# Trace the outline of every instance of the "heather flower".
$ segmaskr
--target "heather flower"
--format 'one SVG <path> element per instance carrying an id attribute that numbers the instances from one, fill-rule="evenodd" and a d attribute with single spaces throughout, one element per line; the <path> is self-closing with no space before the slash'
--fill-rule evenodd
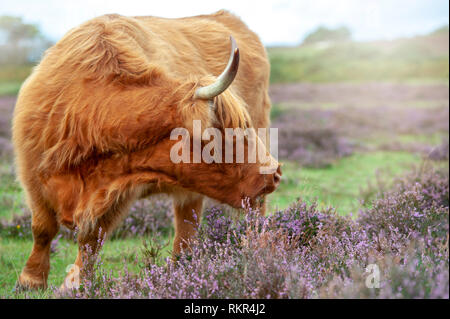
<path id="1" fill-rule="evenodd" d="M 145 242 L 141 256 L 134 262 L 142 267 L 138 273 L 130 273 L 126 267 L 117 278 L 102 268 L 101 255 L 97 251 L 87 255 L 87 263 L 80 289 L 55 293 L 56 297 L 97 298 L 442 298 L 448 298 L 449 292 L 448 215 L 448 173 L 444 171 L 431 171 L 427 169 L 397 181 L 392 190 L 379 194 L 377 199 L 356 218 L 338 216 L 332 208 L 318 209 L 317 205 L 298 201 L 285 210 L 276 212 L 266 218 L 244 204 L 244 214 L 239 217 L 231 216 L 218 207 L 208 208 L 196 236 L 176 260 L 169 258 L 164 259 L 161 253 L 163 244 L 154 235 L 149 242 Z M 379 288 L 369 288 L 366 283 L 368 265 L 376 265 L 379 270 Z"/>

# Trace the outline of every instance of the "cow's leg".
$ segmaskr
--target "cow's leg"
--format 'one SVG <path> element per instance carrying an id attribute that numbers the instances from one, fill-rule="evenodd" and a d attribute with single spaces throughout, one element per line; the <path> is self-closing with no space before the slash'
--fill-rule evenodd
<path id="1" fill-rule="evenodd" d="M 77 239 L 78 243 L 78 253 L 74 264 L 68 271 L 68 273 L 60 289 L 77 289 L 82 276 L 94 269 L 90 268 L 95 265 L 87 259 L 99 253 L 108 234 L 109 234 L 114 230 L 121 218 L 122 214 L 127 212 L 131 201 L 127 200 L 124 200 L 117 204 L 115 208 L 109 210 L 98 219 L 93 227 L 89 227 L 89 225 L 76 225 L 79 227 L 79 231 Z"/>
<path id="2" fill-rule="evenodd" d="M 196 234 L 201 218 L 203 203 L 203 196 L 195 194 L 192 194 L 187 197 L 174 197 L 173 202 L 174 206 L 175 224 L 175 237 L 173 245 L 173 257 L 179 254 L 181 250 L 187 247 L 188 240 Z"/>
<path id="3" fill-rule="evenodd" d="M 17 285 L 18 288 L 29 288 L 33 289 L 40 288 L 46 288 L 48 275 L 50 268 L 50 249 L 52 240 L 58 231 L 59 227 L 56 217 L 53 211 L 42 204 L 33 204 L 35 205 L 30 205 L 33 211 L 32 216 L 32 230 L 34 242 L 31 253 L 19 277 Z"/>
<path id="4" fill-rule="evenodd" d="M 92 269 L 86 268 L 93 266 L 87 259 L 95 254 L 98 254 L 103 242 L 106 237 L 107 229 L 97 226 L 94 230 L 88 233 L 80 233 L 77 238 L 78 242 L 78 253 L 75 262 L 72 267 L 68 268 L 68 273 L 60 289 L 77 289 L 80 283 L 81 277 L 84 273 L 91 271 Z"/>

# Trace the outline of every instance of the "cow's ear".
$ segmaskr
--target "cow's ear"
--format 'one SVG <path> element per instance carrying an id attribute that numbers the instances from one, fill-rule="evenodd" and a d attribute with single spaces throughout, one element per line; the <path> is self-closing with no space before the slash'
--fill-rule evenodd
<path id="1" fill-rule="evenodd" d="M 192 134 L 193 125 L 193 121 L 201 121 L 202 128 L 214 127 L 217 121 L 215 113 L 211 108 L 210 104 L 208 100 L 199 100 L 190 98 L 182 101 L 178 104 L 178 111 L 183 123 L 183 127 L 187 129 Z M 193 95 L 190 96 L 193 97 Z"/>
<path id="2" fill-rule="evenodd" d="M 247 104 L 236 94 L 234 92 L 232 88 L 230 88 L 221 94 L 214 98 L 214 104 L 213 108 L 210 108 L 220 126 L 224 128 L 244 128 L 252 127 L 252 122 L 247 110 Z"/>

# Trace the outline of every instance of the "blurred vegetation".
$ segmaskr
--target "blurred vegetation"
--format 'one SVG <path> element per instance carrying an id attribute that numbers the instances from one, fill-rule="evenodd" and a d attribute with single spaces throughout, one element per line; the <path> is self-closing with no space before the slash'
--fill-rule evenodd
<path id="1" fill-rule="evenodd" d="M 39 61 L 44 51 L 52 44 L 42 33 L 37 25 L 25 23 L 21 17 L 5 16 L 0 16 L 0 96 L 7 95 L 15 95 L 19 91 L 21 84 L 30 73 L 34 64 Z"/>
<path id="2" fill-rule="evenodd" d="M 22 65 L 37 62 L 40 58 L 45 49 L 49 47 L 51 43 L 42 33 L 37 25 L 25 23 L 21 17 L 5 16 L 0 16 L 0 65 Z"/>
<path id="3" fill-rule="evenodd" d="M 335 29 L 331 29 L 321 26 L 315 30 L 307 35 L 304 40 L 302 44 L 308 44 L 324 42 L 342 42 L 351 40 L 351 34 L 350 30 L 346 27 L 340 27 Z"/>
<path id="4" fill-rule="evenodd" d="M 448 82 L 449 72 L 449 26 L 444 26 L 427 35 L 389 41 L 361 42 L 351 42 L 351 32 L 345 27 L 331 29 L 320 27 L 309 34 L 301 45 L 297 47 L 269 47 L 268 51 L 271 64 L 271 83 L 314 82 L 350 82 L 379 81 L 408 82 L 441 81 Z M 24 23 L 20 17 L 0 16 L 0 96 L 17 94 L 22 83 L 30 73 L 33 67 L 51 43 L 42 33 L 36 25 Z"/>
<path id="5" fill-rule="evenodd" d="M 449 26 L 447 25 L 445 26 L 443 26 L 437 29 L 430 34 L 432 35 L 444 35 L 449 33 Z"/>
<path id="6" fill-rule="evenodd" d="M 427 35 L 388 41 L 360 42 L 340 41 L 317 42 L 311 40 L 320 39 L 319 35 L 326 32 L 319 30 L 311 34 L 310 38 L 306 38 L 304 43 L 297 47 L 273 47 L 268 49 L 271 66 L 271 83 L 308 82 L 344 82 L 383 81 L 397 81 L 401 82 L 408 81 L 448 81 L 449 73 L 449 35 L 448 26 L 439 29 Z"/>
<path id="7" fill-rule="evenodd" d="M 17 94 L 20 88 L 22 83 L 28 76 L 31 72 L 33 66 L 32 64 L 14 65 L 13 64 L 7 65 L 0 65 L 0 96 L 12 96 Z"/>

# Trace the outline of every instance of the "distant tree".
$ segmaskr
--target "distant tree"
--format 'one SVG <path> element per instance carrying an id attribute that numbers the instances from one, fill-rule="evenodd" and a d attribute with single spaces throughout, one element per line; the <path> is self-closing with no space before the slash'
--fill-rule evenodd
<path id="1" fill-rule="evenodd" d="M 340 42 L 347 41 L 351 40 L 351 34 L 350 30 L 346 27 L 340 27 L 335 29 L 331 29 L 323 26 L 318 27 L 318 28 L 307 35 L 302 44 L 309 44 L 321 42 Z"/>
<path id="2" fill-rule="evenodd" d="M 431 35 L 443 35 L 447 34 L 448 36 L 449 32 L 449 26 L 447 25 L 445 25 L 437 29 L 432 32 L 431 31 Z"/>
<path id="3" fill-rule="evenodd" d="M 37 61 L 45 50 L 47 48 L 51 45 L 51 42 L 44 36 L 36 25 L 24 23 L 21 17 L 5 16 L 0 16 L 0 64 L 22 64 L 31 63 Z"/>

